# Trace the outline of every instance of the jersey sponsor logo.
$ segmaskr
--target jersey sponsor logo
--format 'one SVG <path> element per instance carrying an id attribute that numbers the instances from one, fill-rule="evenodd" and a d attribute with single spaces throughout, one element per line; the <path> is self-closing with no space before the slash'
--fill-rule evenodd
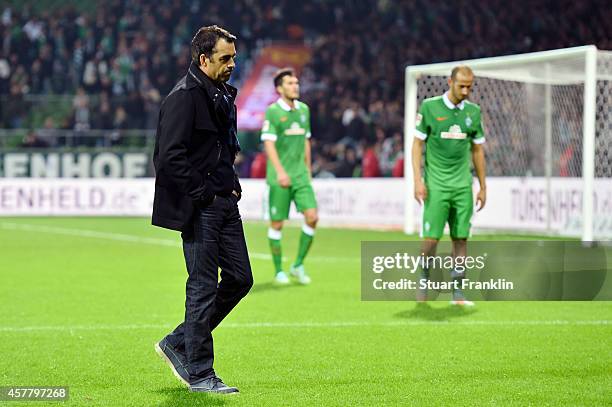
<path id="1" fill-rule="evenodd" d="M 435 119 L 438 121 L 444 121 L 448 119 L 448 117 L 444 116 L 440 117 L 436 117 Z"/>
<path id="2" fill-rule="evenodd" d="M 299 124 L 295 122 L 293 123 L 292 123 L 290 128 L 286 129 L 284 132 L 285 135 L 292 136 L 306 135 L 306 130 L 299 125 Z"/>
<path id="3" fill-rule="evenodd" d="M 450 127 L 448 132 L 441 132 L 441 138 L 446 139 L 452 139 L 459 140 L 466 139 L 467 137 L 467 133 L 462 132 L 460 126 L 455 124 Z"/>
<path id="4" fill-rule="evenodd" d="M 269 120 L 265 120 L 263 123 L 262 128 L 262 132 L 266 132 L 269 131 L 270 126 L 270 122 Z"/>
<path id="5" fill-rule="evenodd" d="M 418 113 L 416 117 L 416 126 L 419 126 L 421 124 L 423 116 L 421 115 L 423 114 Z"/>

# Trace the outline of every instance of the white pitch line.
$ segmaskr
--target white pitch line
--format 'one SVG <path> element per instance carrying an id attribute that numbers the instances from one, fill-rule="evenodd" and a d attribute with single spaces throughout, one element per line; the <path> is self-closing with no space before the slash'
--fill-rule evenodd
<path id="1" fill-rule="evenodd" d="M 108 232 L 103 232 L 91 230 L 46 226 L 26 224 L 2 222 L 0 225 L 3 229 L 16 231 L 38 232 L 71 236 L 96 238 L 108 240 L 156 245 L 175 247 L 181 247 L 180 242 L 174 240 L 168 239 L 148 238 L 135 235 L 124 234 Z"/>
<path id="2" fill-rule="evenodd" d="M 360 321 L 301 322 L 270 322 L 232 323 L 222 324 L 221 328 L 237 329 L 294 328 L 298 329 L 305 328 L 339 328 L 362 327 L 394 327 L 417 326 L 443 326 L 447 327 L 462 326 L 535 326 L 539 325 L 548 326 L 607 326 L 612 324 L 612 320 L 469 320 L 465 321 L 392 321 L 382 322 Z M 171 329 L 175 326 L 163 324 L 141 324 L 113 325 L 99 324 L 101 325 L 45 326 L 0 327 L 0 332 L 18 332 L 57 331 L 61 332 L 82 331 L 129 330 L 164 329 Z"/>
<path id="3" fill-rule="evenodd" d="M 93 238 L 131 243 L 153 245 L 181 248 L 182 244 L 179 240 L 156 238 L 149 238 L 136 235 L 125 234 L 109 232 L 103 232 L 92 230 L 57 227 L 7 222 L 0 222 L 0 228 L 13 231 L 37 232 L 80 237 Z M 359 262 L 361 258 L 357 257 L 314 256 L 309 256 L 310 260 L 328 261 Z M 270 260 L 272 255 L 265 253 L 260 253 L 250 252 L 249 257 L 254 259 L 263 260 Z"/>

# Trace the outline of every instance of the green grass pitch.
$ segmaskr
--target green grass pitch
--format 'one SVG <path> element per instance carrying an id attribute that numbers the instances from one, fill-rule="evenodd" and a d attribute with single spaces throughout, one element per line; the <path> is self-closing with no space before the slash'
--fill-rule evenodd
<path id="1" fill-rule="evenodd" d="M 319 406 L 398 405 L 518 405 L 612 405 L 612 302 L 480 302 L 473 311 L 463 311 L 440 301 L 420 311 L 410 302 L 361 302 L 360 297 L 359 244 L 361 240 L 401 240 L 407 237 L 397 232 L 354 231 L 320 228 L 306 265 L 313 279 L 313 285 L 278 288 L 272 285 L 272 267 L 268 254 L 265 223 L 245 224 L 255 281 L 253 290 L 215 332 L 216 371 L 228 384 L 240 387 L 240 395 L 218 396 L 188 393 L 154 351 L 153 344 L 183 318 L 185 272 L 178 234 L 150 226 L 146 218 L 2 218 L 0 222 L 0 386 L 70 386 L 70 400 L 62 405 L 87 406 L 236 406 L 315 405 Z M 295 253 L 299 228 L 287 227 L 284 233 L 284 255 L 292 259 Z M 44 405 L 24 402 L 13 405 Z"/>

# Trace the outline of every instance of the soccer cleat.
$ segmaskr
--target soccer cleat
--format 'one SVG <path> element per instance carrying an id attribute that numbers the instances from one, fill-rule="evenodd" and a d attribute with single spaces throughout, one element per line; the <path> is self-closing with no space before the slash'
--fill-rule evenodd
<path id="1" fill-rule="evenodd" d="M 471 301 L 464 299 L 462 300 L 452 300 L 449 302 L 453 305 L 455 305 L 467 307 L 471 307 L 475 306 L 475 303 Z"/>
<path id="2" fill-rule="evenodd" d="M 274 281 L 275 283 L 281 285 L 286 285 L 290 282 L 288 277 L 286 273 L 282 271 L 279 272 L 275 274 Z"/>
<path id="3" fill-rule="evenodd" d="M 300 266 L 292 266 L 290 272 L 291 276 L 297 279 L 298 283 L 303 284 L 301 285 L 306 285 L 310 284 L 311 280 L 309 276 L 306 273 L 303 265 L 298 265 Z"/>
<path id="4" fill-rule="evenodd" d="M 226 394 L 234 394 L 239 393 L 239 389 L 225 385 L 221 379 L 215 375 L 206 378 L 198 381 L 194 383 L 189 386 L 190 391 L 195 392 L 215 393 Z"/>
<path id="5" fill-rule="evenodd" d="M 461 306 L 470 307 L 475 306 L 475 303 L 466 299 L 461 289 L 456 289 L 455 291 L 454 289 L 452 296 L 452 300 L 449 302 L 453 305 L 457 305 Z"/>
<path id="6" fill-rule="evenodd" d="M 185 385 L 189 386 L 189 374 L 186 368 L 187 364 L 184 356 L 175 350 L 169 344 L 165 337 L 159 342 L 155 344 L 155 349 L 158 354 L 168 365 L 171 369 L 174 375 Z"/>

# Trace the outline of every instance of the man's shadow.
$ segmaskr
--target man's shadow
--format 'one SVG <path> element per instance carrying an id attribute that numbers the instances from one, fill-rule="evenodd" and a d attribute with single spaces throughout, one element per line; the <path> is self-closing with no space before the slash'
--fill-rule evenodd
<path id="1" fill-rule="evenodd" d="M 249 294 L 254 294 L 269 291 L 281 291 L 289 289 L 297 288 L 301 288 L 305 286 L 293 282 L 285 285 L 281 285 L 271 281 L 263 283 L 255 283 L 249 292 Z"/>
<path id="2" fill-rule="evenodd" d="M 227 402 L 226 398 L 240 397 L 238 395 L 231 395 L 200 393 L 190 392 L 186 387 L 180 386 L 175 387 L 166 387 L 155 391 L 155 393 L 166 396 L 167 398 L 159 404 L 156 405 L 161 407 L 198 406 L 224 406 Z"/>
<path id="3" fill-rule="evenodd" d="M 399 312 L 394 315 L 397 318 L 415 319 L 419 320 L 443 322 L 452 320 L 454 318 L 459 318 L 471 315 L 478 311 L 473 307 L 469 307 L 454 305 L 450 305 L 443 308 L 432 307 L 429 303 L 416 303 L 416 306 L 412 309 L 406 310 Z"/>

